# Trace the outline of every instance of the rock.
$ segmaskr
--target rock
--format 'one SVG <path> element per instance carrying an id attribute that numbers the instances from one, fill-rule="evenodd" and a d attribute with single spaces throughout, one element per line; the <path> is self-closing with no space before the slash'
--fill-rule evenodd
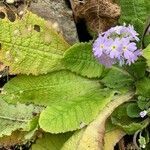
<path id="1" fill-rule="evenodd" d="M 31 4 L 29 8 L 31 11 L 39 16 L 40 16 L 53 23 L 54 26 L 58 27 L 60 31 L 63 35 L 65 39 L 66 39 L 68 43 L 72 44 L 78 41 L 77 30 L 76 31 L 76 26 L 74 22 L 72 10 L 67 5 L 65 1 L 66 0 L 39 0 L 36 2 L 31 2 Z"/>

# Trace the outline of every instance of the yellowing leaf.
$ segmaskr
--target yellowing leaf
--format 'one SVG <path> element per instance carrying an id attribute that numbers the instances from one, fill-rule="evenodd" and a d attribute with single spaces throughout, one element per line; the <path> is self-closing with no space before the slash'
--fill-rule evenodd
<path id="1" fill-rule="evenodd" d="M 75 132 L 68 140 L 68 142 L 67 140 L 61 149 L 62 150 L 77 150 L 78 146 L 78 144 L 85 130 L 85 128 L 82 128 L 84 129 Z"/>
<path id="2" fill-rule="evenodd" d="M 27 12 L 22 18 L 18 18 L 13 22 L 11 22 L 6 16 L 4 19 L 0 19 L 0 61 L 4 63 L 4 65 L 9 66 L 10 70 L 10 73 L 15 74 L 21 73 L 24 74 L 32 74 L 36 75 L 45 73 L 64 68 L 62 64 L 61 65 L 61 60 L 64 52 L 69 46 L 64 40 L 52 27 L 52 25 L 41 18 L 30 12 Z"/>
<path id="3" fill-rule="evenodd" d="M 60 150 L 64 143 L 71 135 L 70 133 L 62 134 L 54 134 L 44 133 L 42 137 L 36 140 L 36 143 L 32 145 L 32 150 Z"/>
<path id="4" fill-rule="evenodd" d="M 114 150 L 114 146 L 118 143 L 117 142 L 121 141 L 120 140 L 125 134 L 122 130 L 118 129 L 115 129 L 109 132 L 105 133 L 104 140 L 104 150 Z"/>
<path id="5" fill-rule="evenodd" d="M 103 141 L 105 130 L 105 123 L 106 119 L 110 116 L 114 109 L 118 107 L 121 104 L 125 102 L 130 100 L 132 98 L 133 94 L 134 93 L 130 92 L 129 93 L 119 96 L 118 96 L 111 102 L 101 111 L 100 112 L 97 118 L 89 125 L 88 126 L 85 130 L 81 139 L 78 145 L 78 146 L 77 150 L 94 150 L 103 149 Z"/>

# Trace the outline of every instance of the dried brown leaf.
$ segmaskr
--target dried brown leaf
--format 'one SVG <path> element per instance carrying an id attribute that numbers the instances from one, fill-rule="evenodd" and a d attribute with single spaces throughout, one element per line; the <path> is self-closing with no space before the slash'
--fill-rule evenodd
<path id="1" fill-rule="evenodd" d="M 112 2 L 112 0 L 76 0 L 70 0 L 72 8 L 74 12 L 75 17 L 78 21 L 79 18 L 83 18 L 85 19 L 88 26 L 90 30 L 94 31 L 99 33 L 104 31 L 111 27 L 116 21 L 119 18 L 120 14 L 120 7 L 116 4 Z"/>
<path id="2" fill-rule="evenodd" d="M 9 147 L 17 145 L 20 145 L 24 143 L 22 142 L 26 140 L 24 138 L 25 134 L 28 134 L 25 132 L 16 131 L 14 132 L 13 132 L 11 136 L 5 136 L 1 138 L 0 139 L 0 148 L 5 147 Z"/>

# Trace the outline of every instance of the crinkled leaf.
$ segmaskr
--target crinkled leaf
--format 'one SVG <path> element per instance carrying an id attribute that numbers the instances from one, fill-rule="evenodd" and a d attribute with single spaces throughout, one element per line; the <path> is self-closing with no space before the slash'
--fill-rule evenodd
<path id="1" fill-rule="evenodd" d="M 126 23 L 133 24 L 135 28 L 136 28 L 138 32 L 142 34 L 144 29 L 145 22 L 148 16 L 150 11 L 149 7 L 150 5 L 150 1 L 148 0 L 136 0 L 138 1 L 132 0 L 117 0 L 119 3 L 121 7 L 121 14 L 122 12 L 119 23 L 124 23 L 124 22 Z"/>
<path id="2" fill-rule="evenodd" d="M 65 101 L 61 100 L 57 102 L 55 102 L 49 106 L 41 113 L 39 121 L 39 124 L 42 129 L 47 132 L 56 133 L 65 132 L 83 128 L 83 127 L 91 122 L 97 115 L 99 111 L 103 109 L 106 105 L 108 103 L 111 101 L 114 94 L 114 91 L 109 90 L 105 89 L 100 89 L 92 90 L 91 88 L 91 91 L 89 91 L 83 95 L 82 96 L 76 95 L 76 97 L 70 97 L 68 101 Z"/>
<path id="3" fill-rule="evenodd" d="M 140 114 L 141 110 L 138 106 L 137 103 L 130 103 L 127 107 L 127 115 L 132 118 L 136 118 L 140 117 Z"/>
<path id="4" fill-rule="evenodd" d="M 21 73 L 24 74 L 35 74 L 33 75 L 41 74 L 56 70 L 59 70 L 63 68 L 61 61 L 64 52 L 69 46 L 64 40 L 52 27 L 51 23 L 47 22 L 41 18 L 30 12 L 27 12 L 22 18 L 18 18 L 13 22 L 10 21 L 7 17 L 4 19 L 0 19 L 0 48 L 1 46 L 0 53 L 0 61 L 2 61 L 5 65 L 9 66 L 10 72 L 10 73 L 15 74 Z"/>
<path id="5" fill-rule="evenodd" d="M 18 76 L 14 78 L 4 85 L 2 93 L 2 98 L 8 102 L 13 103 L 19 102 L 22 103 L 34 103 L 38 105 L 45 105 L 43 106 L 52 105 L 52 103 L 54 103 L 59 102 L 63 104 L 67 103 L 69 104 L 72 99 L 80 99 L 84 99 L 84 95 L 92 91 L 98 91 L 101 87 L 99 80 L 91 80 L 87 78 L 82 77 L 68 71 L 58 71 L 60 72 L 55 72 L 44 75 L 36 76 L 28 76 L 24 75 Z"/>
<path id="6" fill-rule="evenodd" d="M 136 1 L 132 0 L 128 0 L 124 1 L 125 0 L 119 0 L 119 3 L 121 7 L 122 13 L 120 20 L 122 22 L 130 23 L 130 21 L 132 21 L 134 19 L 138 19 L 144 22 L 145 22 L 145 21 L 147 18 L 148 14 L 146 14 L 150 11 L 146 8 L 148 8 L 148 4 L 150 4 L 150 2 L 147 0 L 140 0 Z"/>
<path id="7" fill-rule="evenodd" d="M 114 150 L 115 145 L 119 142 L 121 138 L 123 138 L 124 135 L 125 137 L 125 132 L 123 132 L 123 131 L 119 129 L 114 129 L 116 130 L 113 130 L 109 132 L 105 133 L 104 140 L 104 148 L 102 149 L 107 150 Z"/>
<path id="8" fill-rule="evenodd" d="M 83 134 L 78 145 L 78 149 L 76 150 L 92 150 L 103 149 L 103 142 L 105 130 L 105 126 L 106 120 L 111 114 L 114 110 L 116 108 L 123 103 L 130 100 L 133 96 L 133 94 L 132 92 L 128 92 L 128 93 L 121 95 L 116 96 L 103 110 L 99 112 L 99 114 L 95 120 L 89 125 L 88 125 Z"/>
<path id="9" fill-rule="evenodd" d="M 4 136 L 5 135 L 11 135 L 12 132 L 16 130 L 27 131 L 34 130 L 32 129 L 36 127 L 34 126 L 37 126 L 38 120 L 34 117 L 40 113 L 41 109 L 33 106 L 34 105 L 29 105 L 27 106 L 23 104 L 12 105 L 8 105 L 6 102 L 1 99 L 0 100 L 0 137 Z"/>
<path id="10" fill-rule="evenodd" d="M 127 108 L 128 104 L 124 104 L 124 105 L 119 106 L 113 113 L 111 117 L 112 123 L 117 126 L 124 130 L 127 134 L 134 134 L 136 131 L 141 130 L 146 127 L 149 123 L 149 120 L 145 120 L 143 121 L 139 118 L 134 118 L 136 119 L 130 118 L 127 114 Z"/>
<path id="11" fill-rule="evenodd" d="M 102 73 L 103 69 L 103 67 L 94 57 L 92 51 L 92 45 L 89 43 L 77 43 L 71 47 L 65 52 L 64 59 L 63 58 L 64 62 L 66 68 L 72 71 L 82 75 L 85 76 L 92 78 L 93 77 L 100 77 Z"/>
<path id="12" fill-rule="evenodd" d="M 146 59 L 148 67 L 150 68 L 150 44 L 147 46 L 148 47 L 143 50 L 143 55 Z"/>
<path id="13" fill-rule="evenodd" d="M 32 150 L 60 150 L 63 145 L 66 141 L 71 135 L 70 133 L 64 134 L 52 134 L 44 133 L 43 136 L 36 140 L 35 144 L 32 145 Z"/>
<path id="14" fill-rule="evenodd" d="M 126 68 L 129 73 L 137 80 L 138 80 L 143 77 L 144 77 L 146 71 L 147 65 L 145 60 L 141 59 L 139 59 L 139 60 L 127 67 Z"/>
<path id="15" fill-rule="evenodd" d="M 142 97 L 144 96 L 139 96 L 138 99 L 137 103 L 139 108 L 142 110 L 147 110 L 150 106 L 150 99 L 148 98 Z"/>
<path id="16" fill-rule="evenodd" d="M 142 95 L 142 96 L 150 98 L 150 78 L 146 78 L 146 77 L 136 82 L 136 94 L 138 95 Z"/>
<path id="17" fill-rule="evenodd" d="M 104 83 L 107 87 L 115 89 L 119 89 L 120 91 L 120 88 L 127 88 L 132 85 L 133 81 L 133 79 L 131 75 L 126 71 L 120 68 L 114 67 L 113 66 L 110 70 L 101 81 L 103 82 L 101 83 Z"/>

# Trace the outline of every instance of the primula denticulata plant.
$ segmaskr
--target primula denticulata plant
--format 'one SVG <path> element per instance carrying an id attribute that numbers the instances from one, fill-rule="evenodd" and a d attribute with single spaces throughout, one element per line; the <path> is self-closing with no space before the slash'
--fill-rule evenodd
<path id="1" fill-rule="evenodd" d="M 4 18 L 0 19 L 0 62 L 9 67 L 9 74 L 17 75 L 12 78 L 1 88 L 0 101 L 0 147 L 7 147 L 29 143 L 29 145 L 33 142 L 31 150 L 100 150 L 98 149 L 110 150 L 126 135 L 132 135 L 133 139 L 133 144 L 136 149 L 150 149 L 150 133 L 149 135 L 150 114 L 150 37 L 148 29 L 148 19 L 150 4 L 150 0 L 140 0 L 136 1 L 130 0 L 118 0 L 121 7 L 121 15 L 117 25 L 98 35 L 93 41 L 77 43 L 71 46 L 52 28 L 51 24 L 32 13 L 27 11 L 22 17 L 17 19 L 13 22 L 10 21 L 5 11 L 1 10 L 1 14 L 4 14 Z M 38 26 L 38 31 L 34 28 Z"/>

